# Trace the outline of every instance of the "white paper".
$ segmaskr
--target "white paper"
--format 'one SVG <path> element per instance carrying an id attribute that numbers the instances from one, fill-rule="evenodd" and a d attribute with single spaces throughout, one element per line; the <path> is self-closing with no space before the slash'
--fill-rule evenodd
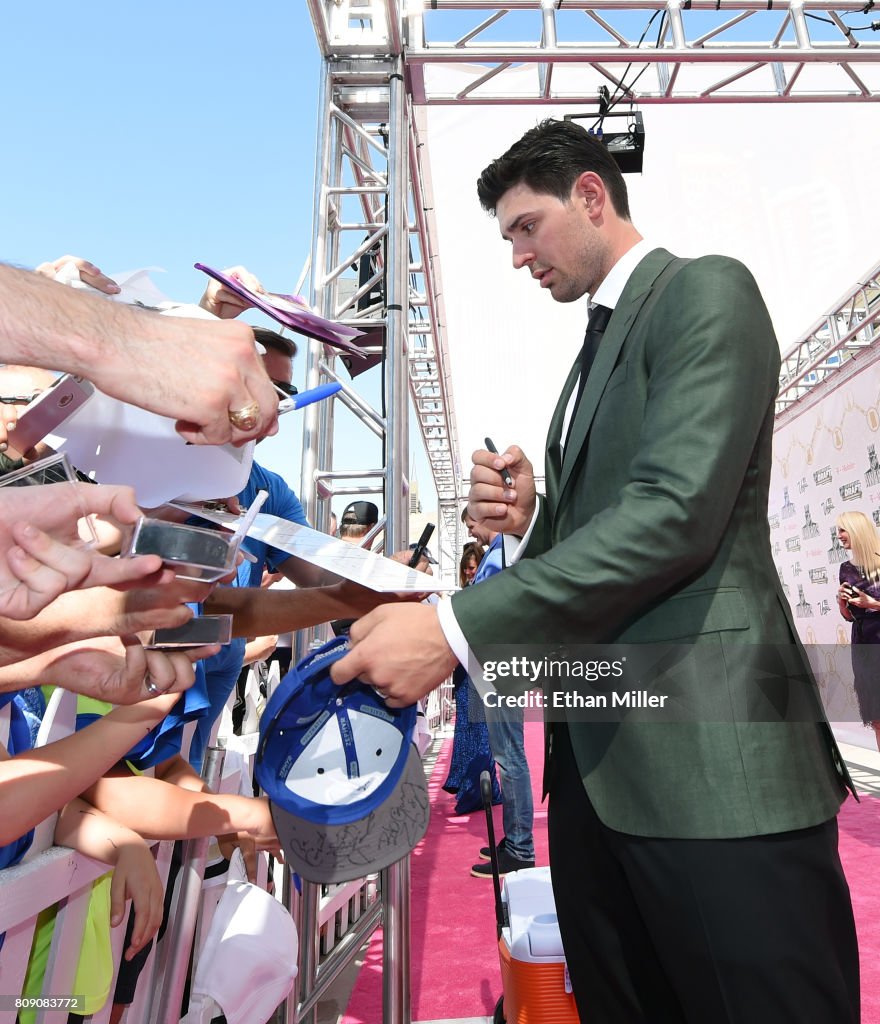
<path id="1" fill-rule="evenodd" d="M 249 536 L 378 592 L 416 592 L 433 593 L 457 589 L 427 574 L 408 567 L 391 559 L 273 515 L 259 513 L 248 532 Z M 192 514 L 232 530 L 239 525 L 240 517 L 230 513 L 203 510 L 199 507 L 174 503 Z"/>
<path id="2" fill-rule="evenodd" d="M 127 484 L 135 489 L 137 502 L 143 507 L 152 508 L 176 498 L 189 501 L 237 495 L 247 483 L 253 459 L 254 441 L 239 448 L 231 446 L 188 445 L 176 430 L 174 421 L 112 398 L 97 390 L 87 402 L 44 440 L 49 446 L 66 454 L 75 468 L 101 484 Z"/>
<path id="3" fill-rule="evenodd" d="M 150 276 L 154 272 L 165 273 L 162 267 L 150 267 L 113 274 L 112 279 L 121 289 L 119 293 L 108 294 L 96 289 L 86 281 L 82 280 L 79 269 L 74 262 L 70 261 L 61 266 L 54 276 L 55 281 L 77 289 L 90 291 L 111 301 L 127 304 L 138 304 L 153 307 L 177 305 L 155 285 Z"/>
<path id="4" fill-rule="evenodd" d="M 158 311 L 160 315 L 200 319 L 217 320 L 216 316 L 196 303 L 183 303 L 172 300 L 160 290 L 150 276 L 154 272 L 165 273 L 164 268 L 150 267 L 115 273 L 110 276 L 121 289 L 119 293 L 108 294 L 97 289 L 82 279 L 80 272 L 75 263 L 67 262 L 61 266 L 54 276 L 55 281 L 77 289 L 86 290 L 111 301 L 145 307 Z M 265 354 L 265 347 L 255 341 L 255 347 L 261 355 Z"/>

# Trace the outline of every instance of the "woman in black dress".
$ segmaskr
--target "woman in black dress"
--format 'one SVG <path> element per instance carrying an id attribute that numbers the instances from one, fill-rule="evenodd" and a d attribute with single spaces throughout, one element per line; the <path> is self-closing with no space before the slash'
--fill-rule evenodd
<path id="1" fill-rule="evenodd" d="M 851 637 L 854 686 L 863 723 L 873 728 L 878 746 L 880 750 L 880 535 L 869 517 L 860 512 L 845 512 L 837 518 L 837 532 L 841 543 L 851 554 L 851 558 L 841 564 L 837 597 L 841 615 L 853 624 Z"/>

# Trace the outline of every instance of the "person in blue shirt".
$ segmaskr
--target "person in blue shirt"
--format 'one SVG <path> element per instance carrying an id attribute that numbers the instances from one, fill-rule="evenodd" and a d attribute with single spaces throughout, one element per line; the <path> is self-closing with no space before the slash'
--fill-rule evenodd
<path id="1" fill-rule="evenodd" d="M 506 708 L 486 708 L 486 720 L 492 754 L 500 770 L 502 795 L 502 816 L 504 835 L 497 846 L 499 872 L 503 875 L 519 869 L 535 867 L 535 852 L 533 830 L 534 809 L 529 767 L 524 748 L 524 709 Z M 484 523 L 478 523 L 470 517 L 466 508 L 462 514 L 462 521 L 476 540 L 488 546 L 471 584 L 476 585 L 505 568 L 503 535 L 492 530 Z M 485 846 L 480 852 L 482 861 L 472 867 L 471 874 L 477 877 L 492 878 L 491 851 Z"/>
<path id="2" fill-rule="evenodd" d="M 212 730 L 236 684 L 244 662 L 246 638 L 237 637 L 204 663 L 205 682 L 209 705 L 205 713 L 198 721 L 189 750 L 189 763 L 199 772 Z M 256 559 L 252 562 L 246 559 L 239 565 L 236 577 L 231 586 L 259 588 L 264 568 L 281 573 L 300 587 L 320 586 L 326 580 L 323 571 L 261 541 L 248 537 L 243 541 L 242 548 Z M 246 487 L 237 495 L 238 506 L 247 509 L 261 489 L 269 495 L 262 506 L 262 512 L 305 526 L 310 526 L 298 497 L 279 474 L 267 470 L 254 461 Z M 292 364 L 297 348 L 292 340 L 268 329 L 254 328 L 255 338 L 265 349 L 262 359 L 266 370 L 276 387 L 285 393 L 291 390 Z"/>

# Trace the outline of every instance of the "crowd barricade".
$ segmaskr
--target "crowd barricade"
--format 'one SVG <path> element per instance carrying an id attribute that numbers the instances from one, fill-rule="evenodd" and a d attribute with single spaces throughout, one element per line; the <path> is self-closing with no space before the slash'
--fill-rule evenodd
<path id="1" fill-rule="evenodd" d="M 334 885 L 321 886 L 318 920 L 319 930 L 319 949 L 322 956 L 328 956 L 337 944 L 360 919 L 364 912 L 375 903 L 378 896 L 378 876 L 372 875 L 365 879 Z"/>
<path id="2" fill-rule="evenodd" d="M 51 845 L 57 815 L 53 815 L 36 827 L 34 842 L 22 864 L 0 871 L 0 933 L 6 932 L 0 963 L 0 992 L 11 999 L 22 991 L 37 917 L 45 909 L 57 903 L 59 908 L 41 998 L 75 995 L 73 987 L 93 881 L 108 871 L 107 865 L 68 849 Z M 382 874 L 343 884 L 324 886 L 301 882 L 283 871 L 284 884 L 275 888 L 294 916 L 299 934 L 298 977 L 287 1011 L 287 1022 L 305 1021 L 383 918 Z M 226 877 L 202 887 L 203 851 L 197 851 L 197 863 L 190 865 L 198 877 L 195 912 L 175 897 L 175 908 L 162 941 L 154 944 L 139 979 L 134 1000 L 123 1018 L 124 1024 L 168 1024 L 177 1017 L 161 994 L 175 992 L 179 986 L 173 979 L 186 974 L 193 945 L 195 967 Z M 241 736 L 221 736 L 219 791 L 252 794 L 252 774 L 259 733 L 252 731 Z M 59 740 L 74 730 L 77 695 L 57 688 L 50 699 L 37 745 Z M 447 721 L 450 684 L 434 690 L 426 703 L 426 718 L 432 732 Z M 168 840 L 152 846 L 163 885 L 167 886 L 174 844 Z M 69 1009 L 37 1007 L 36 1024 L 66 1024 Z M 122 955 L 126 924 L 125 920 L 111 932 L 114 971 L 111 993 Z M 110 998 L 101 1011 L 86 1019 L 94 1024 L 107 1024 L 113 1004 Z M 259 863 L 258 885 L 269 886 L 269 859 L 263 855 Z M 0 1007 L 0 1024 L 14 1024 L 15 1010 Z M 269 692 L 277 681 L 277 665 L 268 678 Z M 260 704 L 254 686 L 249 691 L 256 706 Z M 258 721 L 258 713 L 245 720 L 254 727 Z"/>
<path id="3" fill-rule="evenodd" d="M 455 706 L 452 681 L 449 677 L 429 694 L 425 702 L 425 711 L 428 727 L 432 734 L 449 724 L 454 719 Z"/>
<path id="4" fill-rule="evenodd" d="M 68 849 L 52 847 L 25 863 L 5 869 L 0 875 L 0 930 L 5 930 L 6 936 L 0 960 L 0 989 L 8 1001 L 22 992 L 37 918 L 41 911 L 55 903 L 60 905 L 42 992 L 51 996 L 74 995 L 74 980 L 93 881 L 107 872 L 107 866 Z M 69 1008 L 56 1011 L 37 1009 L 37 1022 L 67 1022 Z M 16 1014 L 11 1005 L 6 1004 L 0 1012 L 0 1022 L 14 1022 Z M 120 936 L 114 936 L 114 953 L 117 960 L 120 955 L 124 928 L 119 928 Z"/>
<path id="5" fill-rule="evenodd" d="M 443 704 L 441 696 L 442 686 L 431 692 L 424 701 L 426 722 L 429 730 L 433 733 L 437 729 L 443 724 Z"/>

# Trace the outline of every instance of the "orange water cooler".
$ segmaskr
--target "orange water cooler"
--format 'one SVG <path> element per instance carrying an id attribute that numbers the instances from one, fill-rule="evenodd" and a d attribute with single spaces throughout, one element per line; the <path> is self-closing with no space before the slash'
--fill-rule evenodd
<path id="1" fill-rule="evenodd" d="M 514 872 L 505 876 L 501 896 L 503 922 L 499 942 L 503 995 L 496 1008 L 494 1024 L 580 1024 L 567 973 L 551 884 L 549 866 Z"/>

